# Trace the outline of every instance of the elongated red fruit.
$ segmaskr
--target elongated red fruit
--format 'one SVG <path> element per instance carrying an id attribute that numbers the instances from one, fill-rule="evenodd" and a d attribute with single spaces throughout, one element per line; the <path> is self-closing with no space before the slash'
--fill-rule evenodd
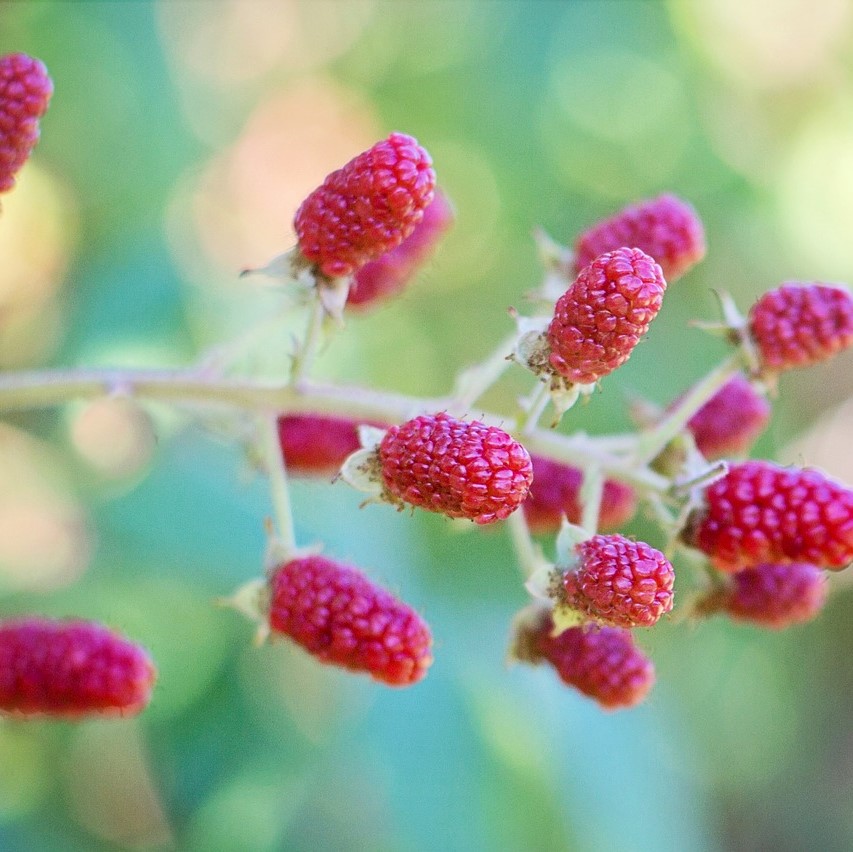
<path id="1" fill-rule="evenodd" d="M 148 704 L 156 677 L 156 670 L 149 656 L 142 648 L 100 624 L 84 621 L 53 621 L 35 618 L 0 623 L 0 711 L 25 715 L 42 715 L 58 717 L 78 717 L 96 714 L 114 714 L 129 716 L 138 713 Z"/>

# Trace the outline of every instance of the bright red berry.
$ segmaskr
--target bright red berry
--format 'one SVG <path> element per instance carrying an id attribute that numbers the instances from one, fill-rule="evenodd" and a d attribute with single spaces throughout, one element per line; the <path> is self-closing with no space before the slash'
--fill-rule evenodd
<path id="1" fill-rule="evenodd" d="M 277 420 L 278 435 L 283 457 L 289 474 L 305 476 L 331 476 L 335 474 L 349 455 L 360 448 L 358 428 L 361 422 L 348 418 L 316 414 L 292 414 L 280 416 Z M 385 425 L 374 422 L 369 425 Z"/>
<path id="2" fill-rule="evenodd" d="M 653 626 L 663 614 L 672 611 L 674 572 L 671 564 L 662 553 L 644 542 L 631 540 L 619 534 L 595 535 L 577 545 L 575 550 L 579 558 L 578 566 L 563 576 L 563 590 L 566 604 L 609 626 L 627 628 Z"/>
<path id="3" fill-rule="evenodd" d="M 739 571 L 731 577 L 731 581 L 723 590 L 711 592 L 705 602 L 699 604 L 700 612 L 724 611 L 734 619 L 773 629 L 781 629 L 813 619 L 821 610 L 826 600 L 827 585 L 825 572 L 811 564 L 798 562 L 787 564 L 765 563 Z"/>
<path id="4" fill-rule="evenodd" d="M 702 223 L 692 206 L 673 195 L 665 194 L 654 199 L 646 200 L 625 208 L 614 216 L 600 222 L 579 236 L 575 248 L 575 269 L 577 273 L 600 255 L 623 246 L 636 247 L 652 257 L 660 266 L 667 281 L 674 281 L 704 257 L 706 248 Z"/>
<path id="5" fill-rule="evenodd" d="M 440 190 L 436 190 L 433 200 L 424 211 L 422 220 L 398 246 L 366 264 L 356 271 L 346 304 L 351 308 L 365 308 L 381 300 L 395 295 L 402 290 L 418 269 L 431 255 L 441 237 L 451 226 L 454 216 L 453 208 L 447 198 Z"/>
<path id="6" fill-rule="evenodd" d="M 294 222 L 300 253 L 324 275 L 331 278 L 350 275 L 365 264 L 397 246 L 410 235 L 422 218 L 434 195 L 435 177 L 430 156 L 411 136 L 393 132 L 387 139 L 379 142 L 327 177 L 321 186 L 308 196 L 297 211 Z"/>
<path id="7" fill-rule="evenodd" d="M 580 497 L 583 475 L 581 470 L 543 457 L 532 455 L 534 484 L 523 504 L 523 509 L 530 529 L 538 533 L 553 532 L 559 529 L 563 515 L 573 524 L 580 524 L 582 516 Z M 636 507 L 636 495 L 632 488 L 618 481 L 605 480 L 599 515 L 599 527 L 603 529 L 615 529 L 628 521 L 634 514 Z"/>
<path id="8" fill-rule="evenodd" d="M 461 421 L 444 412 L 433 415 L 421 416 L 389 429 L 379 446 L 379 459 L 386 500 L 406 503 L 455 518 L 468 518 L 478 524 L 487 524 L 507 517 L 520 505 L 527 495 L 533 478 L 532 463 L 526 449 L 503 430 L 477 421 Z"/>
<path id="9" fill-rule="evenodd" d="M 703 405 L 688 422 L 688 428 L 693 435 L 698 449 L 709 460 L 746 453 L 767 425 L 771 415 L 771 406 L 765 397 L 741 374 L 737 374 Z"/>
<path id="10" fill-rule="evenodd" d="M 0 712 L 61 717 L 77 717 L 95 714 L 115 714 L 129 716 L 139 712 L 148 704 L 156 677 L 155 667 L 143 649 L 97 623 L 82 621 L 52 621 L 36 618 L 0 623 Z"/>
<path id="11" fill-rule="evenodd" d="M 39 138 L 39 120 L 45 113 L 54 88 L 43 62 L 21 53 L 0 56 L 0 193 L 12 189 L 15 183 L 15 175 L 25 163 Z"/>
<path id="12" fill-rule="evenodd" d="M 635 706 L 645 698 L 655 681 L 654 665 L 635 644 L 631 631 L 591 624 L 567 629 L 556 636 L 552 636 L 553 624 L 550 614 L 545 612 L 533 623 L 520 629 L 527 634 L 516 638 L 522 650 L 521 658 L 533 663 L 546 661 L 552 665 L 563 682 L 592 698 L 603 707 L 610 710 Z"/>
<path id="13" fill-rule="evenodd" d="M 554 316 L 547 330 L 547 339 L 551 350 L 549 360 L 551 369 L 573 383 L 590 384 L 607 375 L 628 360 L 633 349 L 646 333 L 650 323 L 660 309 L 666 284 L 659 266 L 653 259 L 638 249 L 621 248 L 598 257 L 580 271 L 575 281 L 556 303 Z"/>
<path id="14" fill-rule="evenodd" d="M 392 686 L 408 686 L 422 679 L 432 661 L 431 649 L 432 639 L 428 626 L 413 609 L 373 583 L 356 569 L 320 556 L 315 555 L 295 559 L 278 567 L 271 575 L 269 622 L 271 630 L 287 635 L 322 662 L 369 674 L 372 678 Z"/>
<path id="15" fill-rule="evenodd" d="M 774 373 L 818 363 L 853 345 L 853 296 L 844 288 L 815 283 L 805 284 L 790 282 L 764 294 L 750 310 L 748 319 L 749 331 L 758 353 L 764 372 Z"/>
<path id="16" fill-rule="evenodd" d="M 731 572 L 766 562 L 785 563 L 805 561 L 824 568 L 841 569 L 853 561 L 853 491 L 812 469 L 784 468 L 766 461 L 748 461 L 732 466 L 724 477 L 711 484 L 705 491 L 705 505 L 692 514 L 682 534 L 683 541 L 707 554 L 719 570 Z"/>

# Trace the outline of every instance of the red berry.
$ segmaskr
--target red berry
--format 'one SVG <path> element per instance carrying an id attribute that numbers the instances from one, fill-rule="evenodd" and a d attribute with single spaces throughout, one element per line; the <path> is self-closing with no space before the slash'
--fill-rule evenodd
<path id="1" fill-rule="evenodd" d="M 631 540 L 619 534 L 595 535 L 577 545 L 576 549 L 579 559 L 578 567 L 563 576 L 563 589 L 566 603 L 594 619 L 611 626 L 627 628 L 653 626 L 664 613 L 671 611 L 673 604 L 674 572 L 672 566 L 662 553 L 644 542 Z"/>
<path id="2" fill-rule="evenodd" d="M 413 609 L 373 583 L 355 568 L 315 555 L 295 559 L 279 566 L 271 576 L 269 623 L 272 630 L 285 634 L 322 662 L 369 674 L 372 678 L 392 686 L 408 686 L 422 679 L 432 661 L 431 649 L 432 639 L 428 626 Z"/>
<path id="3" fill-rule="evenodd" d="M 748 321 L 750 334 L 757 349 L 762 366 L 766 372 L 774 373 L 818 363 L 853 345 L 853 297 L 846 289 L 817 283 L 805 284 L 789 282 L 763 295 L 750 310 Z"/>
<path id="4" fill-rule="evenodd" d="M 330 278 L 350 275 L 360 267 L 400 244 L 416 227 L 434 196 L 435 176 L 429 155 L 412 136 L 393 132 L 387 139 L 379 142 L 327 177 L 321 186 L 308 196 L 297 211 L 294 222 L 299 248 L 303 256 L 317 267 L 322 274 Z"/>
<path id="5" fill-rule="evenodd" d="M 280 416 L 277 421 L 278 435 L 283 456 L 288 473 L 305 476 L 331 476 L 335 474 L 349 455 L 360 448 L 358 426 L 362 422 L 347 418 L 316 414 L 293 414 Z M 369 425 L 383 426 L 374 422 Z"/>
<path id="6" fill-rule="evenodd" d="M 94 714 L 116 714 L 128 716 L 139 712 L 148 704 L 156 677 L 154 665 L 143 649 L 97 623 L 81 621 L 54 621 L 30 618 L 0 623 L 0 711 L 28 715 L 46 715 L 58 717 L 77 717 Z"/>
<path id="7" fill-rule="evenodd" d="M 396 247 L 361 267 L 355 274 L 347 299 L 347 305 L 352 308 L 364 308 L 401 291 L 418 269 L 431 255 L 444 232 L 451 226 L 454 216 L 453 209 L 447 198 L 440 190 L 436 190 L 433 201 L 424 210 L 423 218 L 407 238 Z"/>
<path id="8" fill-rule="evenodd" d="M 380 445 L 379 458 L 386 499 L 396 503 L 400 501 L 454 518 L 468 518 L 479 524 L 486 524 L 508 517 L 527 496 L 533 476 L 531 459 L 525 448 L 504 431 L 477 421 L 461 421 L 444 412 L 433 415 L 420 416 L 388 430 Z"/>
<path id="9" fill-rule="evenodd" d="M 826 575 L 822 570 L 810 564 L 800 562 L 788 564 L 763 563 L 754 567 L 745 569 L 733 575 L 731 585 L 723 595 L 721 606 L 732 618 L 774 629 L 781 629 L 797 623 L 805 622 L 815 617 L 824 605 L 827 593 Z"/>
<path id="10" fill-rule="evenodd" d="M 533 477 L 535 482 L 523 504 L 524 512 L 531 530 L 538 533 L 558 531 L 563 515 L 573 524 L 581 524 L 582 510 L 579 498 L 584 475 L 581 470 L 532 454 Z M 636 508 L 636 496 L 632 488 L 618 481 L 605 480 L 599 515 L 599 527 L 603 529 L 618 528 L 632 517 Z"/>
<path id="11" fill-rule="evenodd" d="M 548 362 L 554 371 L 573 383 L 590 384 L 607 375 L 628 360 L 633 349 L 646 333 L 650 323 L 660 309 L 666 284 L 658 264 L 640 249 L 620 248 L 596 258 L 579 273 L 575 281 L 556 303 L 554 316 L 547 330 L 547 338 L 551 351 Z"/>
<path id="12" fill-rule="evenodd" d="M 784 468 L 765 461 L 749 461 L 733 465 L 725 476 L 708 487 L 705 492 L 705 506 L 692 514 L 682 535 L 684 541 L 706 553 L 719 570 L 731 572 L 766 562 L 787 563 L 805 561 L 821 567 L 839 569 L 853 561 L 853 491 L 811 469 Z"/>
<path id="13" fill-rule="evenodd" d="M 705 256 L 705 241 L 702 223 L 691 205 L 670 194 L 664 195 L 627 207 L 612 217 L 602 221 L 580 235 L 576 243 L 575 271 L 579 271 L 601 254 L 612 251 L 622 246 L 636 247 L 652 257 L 660 266 L 667 281 L 674 281 Z"/>
<path id="14" fill-rule="evenodd" d="M 39 137 L 39 119 L 46 111 L 54 87 L 43 62 L 21 53 L 0 56 L 0 193 L 13 189 L 16 174 L 27 160 Z"/>
<path id="15" fill-rule="evenodd" d="M 687 424 L 694 437 L 698 449 L 709 460 L 746 453 L 767 425 L 771 414 L 771 406 L 763 395 L 759 393 L 743 375 L 738 374 L 731 379 L 694 414 Z"/>
<path id="16" fill-rule="evenodd" d="M 530 634 L 518 638 L 524 649 L 524 658 L 533 663 L 545 660 L 554 667 L 562 681 L 590 697 L 608 710 L 635 706 L 643 700 L 655 682 L 654 665 L 635 644 L 630 631 L 616 628 L 588 625 L 566 629 L 557 636 L 552 636 L 553 624 L 550 614 L 546 612 L 530 626 L 521 628 Z"/>

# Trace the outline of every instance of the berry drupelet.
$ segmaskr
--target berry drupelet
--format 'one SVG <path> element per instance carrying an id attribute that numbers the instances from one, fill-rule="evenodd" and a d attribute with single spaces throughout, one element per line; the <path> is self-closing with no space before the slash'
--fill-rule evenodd
<path id="1" fill-rule="evenodd" d="M 665 194 L 653 199 L 649 199 L 627 207 L 612 217 L 600 222 L 580 235 L 575 244 L 575 271 L 578 272 L 600 255 L 625 246 L 636 247 L 652 257 L 660 266 L 666 279 L 673 282 L 705 256 L 705 242 L 703 226 L 696 212 L 691 205 L 671 194 Z"/>
<path id="2" fill-rule="evenodd" d="M 154 665 L 143 649 L 99 624 L 85 621 L 53 621 L 35 618 L 0 623 L 0 712 L 70 718 L 99 714 L 135 715 L 148 704 L 156 677 Z"/>
<path id="3" fill-rule="evenodd" d="M 695 413 L 688 423 L 688 428 L 695 440 L 696 446 L 707 459 L 714 460 L 746 453 L 766 427 L 771 415 L 771 404 L 741 373 L 733 377 Z"/>
<path id="4" fill-rule="evenodd" d="M 322 662 L 354 671 L 368 673 L 373 679 L 392 686 L 403 687 L 416 683 L 423 678 L 432 662 L 430 629 L 413 609 L 373 583 L 356 569 L 320 556 L 314 555 L 294 559 L 277 567 L 270 576 L 269 625 L 272 631 L 286 635 Z"/>
<path id="5" fill-rule="evenodd" d="M 506 518 L 521 505 L 528 493 L 533 477 L 532 461 L 525 448 L 504 431 L 477 421 L 463 421 L 443 412 L 432 415 L 420 416 L 389 429 L 380 444 L 378 454 L 385 500 L 405 503 L 456 518 L 468 518 L 478 524 L 486 524 Z"/>
<path id="6" fill-rule="evenodd" d="M 813 619 L 821 610 L 826 600 L 828 588 L 826 572 L 808 563 L 795 562 L 788 564 L 764 563 L 736 572 L 721 589 L 712 591 L 696 605 L 700 615 L 723 611 L 734 620 L 772 629 L 781 629 Z"/>
<path id="7" fill-rule="evenodd" d="M 412 136 L 393 132 L 387 139 L 379 142 L 327 177 L 321 186 L 312 192 L 300 206 L 295 216 L 294 225 L 302 257 L 328 278 L 348 276 L 370 261 L 396 247 L 414 231 L 433 199 L 436 178 L 429 155 Z"/>
<path id="8" fill-rule="evenodd" d="M 317 414 L 291 414 L 278 417 L 277 422 L 278 437 L 283 457 L 288 473 L 300 476 L 334 476 L 348 456 L 360 447 L 358 428 L 361 422 L 348 418 Z M 381 426 L 375 422 L 369 425 Z"/>
<path id="9" fill-rule="evenodd" d="M 550 353 L 548 359 L 551 369 L 571 383 L 591 384 L 606 376 L 627 361 L 636 345 L 646 333 L 651 322 L 660 310 L 666 285 L 660 266 L 650 257 L 639 249 L 623 247 L 599 256 L 581 270 L 574 282 L 556 303 L 554 316 L 546 332 Z"/>
<path id="10" fill-rule="evenodd" d="M 645 698 L 655 681 L 654 665 L 636 645 L 629 630 L 591 625 L 569 628 L 556 635 L 552 635 L 554 627 L 550 613 L 546 611 L 519 627 L 514 650 L 518 659 L 535 664 L 547 662 L 554 668 L 562 681 L 594 700 L 605 709 L 612 710 L 636 706 Z"/>
<path id="11" fill-rule="evenodd" d="M 534 484 L 523 504 L 523 508 L 530 530 L 537 533 L 557 532 L 564 515 L 572 524 L 581 524 L 582 508 L 580 501 L 580 492 L 583 481 L 582 470 L 540 456 L 532 455 Z M 599 514 L 599 528 L 612 530 L 626 523 L 634 514 L 636 507 L 636 495 L 632 488 L 618 481 L 605 480 Z"/>
<path id="12" fill-rule="evenodd" d="M 748 318 L 749 333 L 758 355 L 762 372 L 771 375 L 795 368 L 808 366 L 824 361 L 853 344 L 853 297 L 845 288 L 816 283 L 804 284 L 789 282 L 764 294 L 751 308 Z"/>
<path id="13" fill-rule="evenodd" d="M 53 90 L 52 82 L 43 63 L 39 60 L 22 53 L 16 53 L 0 57 L 0 192 L 10 191 L 15 186 L 15 176 L 27 160 L 39 137 L 39 120 L 46 112 Z"/>
<path id="14" fill-rule="evenodd" d="M 562 581 L 562 595 L 566 604 L 593 619 L 609 626 L 627 628 L 652 626 L 673 607 L 674 572 L 671 564 L 662 553 L 644 542 L 631 540 L 619 534 L 597 535 L 578 544 L 575 549 L 579 563 L 565 574 Z"/>
<path id="15" fill-rule="evenodd" d="M 372 306 L 376 303 L 399 293 L 435 249 L 440 239 L 453 223 L 454 215 L 453 209 L 445 194 L 436 188 L 433 200 L 424 211 L 422 220 L 406 238 L 396 247 L 364 265 L 355 274 L 347 298 L 347 308 L 362 310 Z"/>
<path id="16" fill-rule="evenodd" d="M 853 561 L 853 491 L 812 469 L 785 468 L 767 461 L 749 461 L 733 465 L 725 476 L 710 485 L 704 493 L 704 505 L 692 512 L 680 537 L 688 544 L 706 553 L 715 567 L 727 573 L 766 562 L 787 563 L 805 561 L 824 568 L 841 569 Z"/>

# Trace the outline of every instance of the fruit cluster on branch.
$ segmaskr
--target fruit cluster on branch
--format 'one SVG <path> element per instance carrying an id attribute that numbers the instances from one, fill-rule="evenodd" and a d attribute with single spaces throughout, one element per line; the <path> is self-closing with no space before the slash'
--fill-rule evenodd
<path id="1" fill-rule="evenodd" d="M 140 371 L 63 371 L 0 376 L 0 410 L 61 405 L 75 396 L 96 397 L 120 387 L 133 398 L 216 406 L 256 416 L 255 448 L 268 476 L 274 510 L 264 576 L 247 582 L 226 601 L 259 623 L 259 638 L 286 637 L 323 662 L 402 688 L 420 681 L 433 661 L 431 632 L 423 617 L 357 569 L 295 541 L 288 476 L 309 476 L 361 488 L 373 501 L 434 512 L 480 525 L 506 524 L 532 600 L 511 625 L 510 659 L 530 664 L 548 663 L 562 681 L 609 709 L 634 706 L 647 695 L 655 676 L 653 664 L 635 642 L 637 629 L 652 627 L 674 610 L 675 557 L 687 552 L 705 564 L 707 577 L 681 607 L 697 620 L 721 612 L 740 622 L 778 629 L 815 617 L 827 596 L 826 574 L 853 562 L 853 490 L 815 470 L 780 467 L 769 461 L 743 459 L 770 419 L 772 396 L 783 371 L 819 363 L 853 345 L 853 298 L 842 285 L 788 282 L 762 296 L 744 318 L 727 295 L 721 294 L 723 322 L 703 324 L 732 343 L 732 354 L 665 407 L 635 401 L 631 411 L 637 430 L 626 434 L 592 436 L 555 428 L 580 395 L 588 394 L 631 357 L 660 310 L 665 295 L 706 253 L 703 226 L 693 207 L 670 193 L 629 206 L 580 234 L 571 250 L 539 234 L 544 273 L 530 317 L 512 313 L 518 329 L 480 363 L 461 371 L 446 398 L 428 399 L 364 387 L 314 384 L 309 376 L 319 343 L 339 332 L 349 312 L 366 310 L 401 291 L 431 254 L 455 217 L 450 200 L 438 186 L 430 155 L 412 136 L 394 132 L 328 176 L 294 213 L 295 246 L 258 272 L 278 277 L 291 303 L 300 301 L 308 319 L 288 372 L 272 383 L 238 373 L 247 338 L 225 344 L 198 365 L 157 375 Z M 144 651 L 99 624 L 33 618 L 0 622 L 0 712 L 62 716 L 141 711 L 152 694 L 156 670 Z M 0 58 L 0 191 L 8 190 L 32 150 L 53 86 L 41 62 L 19 54 Z M 512 412 L 469 414 L 483 393 L 517 365 L 529 371 L 531 390 Z M 640 506 L 660 522 L 660 549 L 619 532 Z M 554 559 L 544 556 L 543 540 L 556 534 Z M 550 429 L 539 425 L 550 405 Z"/>

